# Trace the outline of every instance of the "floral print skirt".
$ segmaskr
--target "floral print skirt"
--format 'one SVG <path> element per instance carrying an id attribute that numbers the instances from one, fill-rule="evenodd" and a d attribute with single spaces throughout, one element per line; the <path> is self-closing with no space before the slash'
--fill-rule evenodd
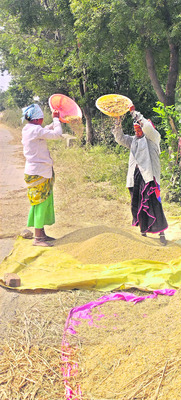
<path id="1" fill-rule="evenodd" d="M 49 197 L 53 190 L 53 185 L 55 180 L 54 171 L 53 174 L 52 178 L 45 178 L 41 176 L 37 175 L 31 175 L 25 174 L 24 179 L 27 184 L 27 188 L 28 190 L 27 194 L 31 205 L 36 205 L 42 203 Z"/>

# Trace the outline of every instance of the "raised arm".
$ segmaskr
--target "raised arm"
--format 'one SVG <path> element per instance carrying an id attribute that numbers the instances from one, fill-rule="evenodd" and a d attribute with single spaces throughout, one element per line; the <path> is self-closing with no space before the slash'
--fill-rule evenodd
<path id="1" fill-rule="evenodd" d="M 59 120 L 59 115 L 58 111 L 53 111 L 52 113 L 53 123 L 49 125 L 44 127 L 45 128 L 40 127 L 39 134 L 39 138 L 42 139 L 51 139 L 55 140 L 64 138 L 62 132 L 62 126 Z"/>
<path id="2" fill-rule="evenodd" d="M 121 119 L 117 120 L 116 119 L 115 125 L 112 131 L 113 134 L 116 142 L 121 145 L 130 149 L 133 138 L 133 137 L 129 135 L 125 135 L 122 128 L 122 123 Z"/>

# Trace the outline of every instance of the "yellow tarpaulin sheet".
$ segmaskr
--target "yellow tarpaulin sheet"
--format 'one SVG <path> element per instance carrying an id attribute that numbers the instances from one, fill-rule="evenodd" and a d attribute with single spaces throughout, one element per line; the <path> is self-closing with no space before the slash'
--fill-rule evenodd
<path id="1" fill-rule="evenodd" d="M 22 291 L 27 290 L 39 290 L 43 289 L 56 290 L 60 289 L 65 290 L 77 288 L 78 289 L 84 289 L 105 291 L 109 291 L 117 289 L 124 289 L 134 287 L 144 290 L 152 290 L 170 288 L 178 289 L 181 285 L 181 257 L 168 262 L 153 261 L 138 259 L 120 262 L 113 265 L 93 264 L 83 264 L 79 262 L 74 258 L 57 247 L 43 248 L 32 246 L 32 242 L 19 237 L 16 241 L 12 253 L 4 259 L 0 266 L 0 283 L 3 287 L 4 273 L 17 273 L 21 280 L 21 286 L 15 289 Z"/>

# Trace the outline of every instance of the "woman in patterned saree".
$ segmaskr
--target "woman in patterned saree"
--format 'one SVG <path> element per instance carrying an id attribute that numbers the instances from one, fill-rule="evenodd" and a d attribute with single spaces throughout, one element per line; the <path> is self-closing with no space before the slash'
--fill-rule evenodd
<path id="1" fill-rule="evenodd" d="M 121 120 L 118 120 L 115 125 L 113 132 L 116 142 L 130 149 L 129 164 L 127 178 L 127 186 L 130 192 L 131 197 L 132 225 L 135 226 L 140 226 L 141 234 L 146 237 L 147 232 L 154 233 L 159 233 L 160 238 L 160 242 L 163 246 L 167 244 L 164 232 L 168 225 L 162 207 L 160 195 L 160 161 L 159 157 L 160 153 L 160 135 L 153 125 L 151 121 L 144 118 L 140 113 L 136 111 L 132 104 L 129 109 L 134 121 L 133 125 L 135 133 L 135 136 L 125 135 L 122 129 Z"/>
<path id="2" fill-rule="evenodd" d="M 35 239 L 33 245 L 47 247 L 52 245 L 53 238 L 46 235 L 44 228 L 45 225 L 52 225 L 55 221 L 54 209 L 53 192 L 54 175 L 53 166 L 53 162 L 48 149 L 46 139 L 59 139 L 63 138 L 61 124 L 59 120 L 59 114 L 57 110 L 52 112 L 53 123 L 48 126 L 42 127 L 44 114 L 38 104 L 33 104 L 21 110 L 23 111 L 23 118 L 29 122 L 22 128 L 22 136 L 23 152 L 26 160 L 25 167 L 25 180 L 27 184 L 28 192 L 28 197 L 30 201 L 31 207 L 29 212 L 27 226 L 35 228 Z"/>

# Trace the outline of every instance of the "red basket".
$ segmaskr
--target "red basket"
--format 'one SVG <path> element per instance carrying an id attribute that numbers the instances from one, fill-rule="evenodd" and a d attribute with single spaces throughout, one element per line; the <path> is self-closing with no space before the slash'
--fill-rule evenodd
<path id="1" fill-rule="evenodd" d="M 70 123 L 71 121 L 71 117 L 83 118 L 82 117 L 82 112 L 80 108 L 76 103 L 76 102 L 67 96 L 62 94 L 53 94 L 49 99 L 49 104 L 51 111 L 55 110 L 59 111 L 59 118 L 61 122 L 66 123 Z"/>

